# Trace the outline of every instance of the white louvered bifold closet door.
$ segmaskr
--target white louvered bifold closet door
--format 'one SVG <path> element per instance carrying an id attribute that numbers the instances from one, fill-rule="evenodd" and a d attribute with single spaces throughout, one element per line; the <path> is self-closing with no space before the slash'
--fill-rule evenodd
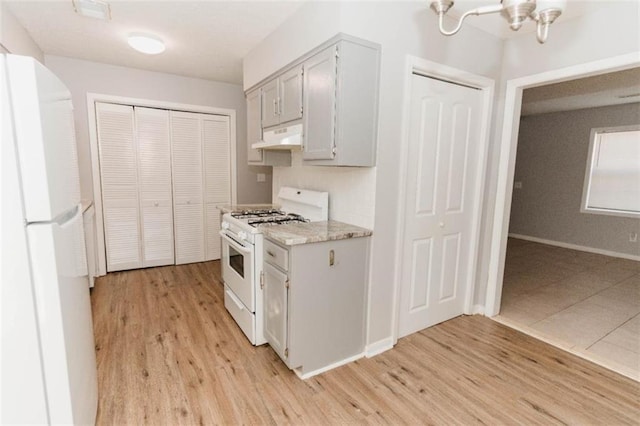
<path id="1" fill-rule="evenodd" d="M 99 143 L 100 169 L 102 192 L 107 268 L 109 272 L 143 267 L 141 252 L 139 214 L 138 186 L 133 107 L 113 104 L 96 103 L 97 129 Z"/>
<path id="2" fill-rule="evenodd" d="M 148 267 L 174 264 L 173 217 L 173 208 L 171 178 L 171 155 L 169 115 L 169 110 L 135 107 L 135 117 L 137 140 L 139 189 L 142 231 L 142 259 L 144 267 Z"/>
<path id="3" fill-rule="evenodd" d="M 215 205 L 230 203 L 231 190 L 230 169 L 230 121 L 228 116 L 203 115 L 203 153 L 205 171 L 204 178 L 205 228 L 206 233 L 205 260 L 221 259 L 220 221 L 220 211 Z"/>
<path id="4" fill-rule="evenodd" d="M 180 264 L 205 261 L 205 253 L 203 190 L 202 132 L 202 121 L 199 114 L 171 111 L 172 162 L 174 213 L 175 257 L 176 264 Z"/>

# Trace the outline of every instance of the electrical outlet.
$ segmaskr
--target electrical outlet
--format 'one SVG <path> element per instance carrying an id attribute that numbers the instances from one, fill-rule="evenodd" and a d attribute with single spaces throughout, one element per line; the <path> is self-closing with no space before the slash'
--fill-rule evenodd
<path id="1" fill-rule="evenodd" d="M 638 234 L 636 232 L 633 232 L 629 233 L 629 242 L 637 242 Z"/>
<path id="2" fill-rule="evenodd" d="M 263 173 L 257 173 L 257 182 L 266 182 L 266 175 Z"/>
<path id="3" fill-rule="evenodd" d="M 514 189 L 522 189 L 522 183 L 521 181 L 518 181 L 514 182 Z"/>

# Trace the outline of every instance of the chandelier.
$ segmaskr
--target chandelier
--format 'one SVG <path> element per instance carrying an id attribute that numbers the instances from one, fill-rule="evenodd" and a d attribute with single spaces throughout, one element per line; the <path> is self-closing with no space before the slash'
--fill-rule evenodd
<path id="1" fill-rule="evenodd" d="M 447 12 L 454 4 L 454 0 L 436 0 L 431 2 L 430 7 L 439 16 L 439 29 L 442 34 L 448 36 L 455 34 L 459 31 L 464 20 L 471 15 L 483 15 L 495 13 L 501 13 L 508 23 L 513 31 L 519 30 L 524 22 L 528 19 L 534 20 L 537 24 L 537 39 L 540 44 L 544 43 L 547 39 L 549 27 L 562 12 L 566 0 L 539 0 L 536 4 L 536 0 L 501 0 L 500 4 L 485 6 L 470 10 L 464 13 L 459 20 L 457 25 L 454 29 L 449 31 L 445 30 L 443 24 L 444 16 Z"/>

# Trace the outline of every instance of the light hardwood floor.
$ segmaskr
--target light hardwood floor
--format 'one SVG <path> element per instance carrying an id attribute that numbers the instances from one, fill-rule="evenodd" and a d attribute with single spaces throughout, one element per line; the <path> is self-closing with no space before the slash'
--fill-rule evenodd
<path id="1" fill-rule="evenodd" d="M 640 424 L 640 384 L 480 316 L 460 317 L 401 339 L 395 348 L 376 357 L 361 360 L 304 381 L 288 370 L 269 346 L 252 347 L 224 309 L 219 261 L 114 273 L 99 279 L 92 293 L 99 382 L 98 425 L 145 424 L 341 424 L 364 423 L 387 424 L 605 424 L 609 425 Z"/>

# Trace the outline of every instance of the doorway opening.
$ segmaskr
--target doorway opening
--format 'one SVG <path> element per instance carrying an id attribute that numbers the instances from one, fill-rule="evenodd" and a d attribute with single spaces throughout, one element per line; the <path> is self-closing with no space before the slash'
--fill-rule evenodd
<path id="1" fill-rule="evenodd" d="M 547 74 L 509 81 L 507 104 L 517 105 L 516 113 L 505 119 L 501 153 L 508 153 L 509 161 L 502 165 L 498 198 L 503 197 L 498 204 L 494 224 L 494 241 L 501 240 L 497 251 L 494 244 L 487 301 L 487 314 L 508 325 L 637 380 L 640 376 L 639 334 L 640 314 L 640 250 L 629 242 L 629 234 L 640 227 L 640 219 L 597 215 L 581 211 L 583 190 L 588 163 L 591 130 L 603 122 L 637 121 L 639 106 L 637 102 L 619 106 L 588 105 L 576 88 L 587 92 L 602 81 L 637 74 L 637 59 L 628 56 L 557 72 L 554 79 Z M 582 108 L 570 108 L 571 99 L 564 99 L 565 109 L 536 114 L 553 97 L 561 97 L 563 90 L 571 87 Z M 556 95 L 543 99 L 545 91 Z M 622 95 L 611 89 L 609 95 Z"/>

